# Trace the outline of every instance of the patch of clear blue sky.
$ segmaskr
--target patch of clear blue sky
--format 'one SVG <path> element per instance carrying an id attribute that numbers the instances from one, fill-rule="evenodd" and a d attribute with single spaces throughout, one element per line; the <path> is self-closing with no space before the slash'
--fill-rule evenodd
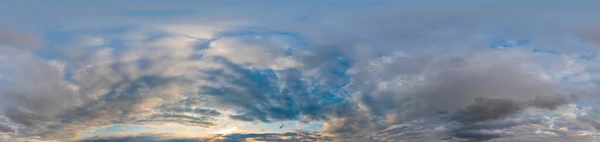
<path id="1" fill-rule="evenodd" d="M 522 46 L 526 45 L 532 42 L 531 41 L 530 39 L 522 39 L 510 40 L 500 39 L 502 40 L 498 40 L 491 43 L 490 48 L 501 48 L 499 49 L 506 48 L 510 48 Z"/>
<path id="2" fill-rule="evenodd" d="M 143 126 L 133 125 L 114 125 L 110 126 L 93 130 L 89 131 L 84 131 L 80 134 L 85 137 L 92 136 L 100 134 L 105 135 L 116 135 L 120 133 L 126 132 L 133 133 L 137 133 L 152 132 L 147 130 L 149 130 L 149 129 Z"/>

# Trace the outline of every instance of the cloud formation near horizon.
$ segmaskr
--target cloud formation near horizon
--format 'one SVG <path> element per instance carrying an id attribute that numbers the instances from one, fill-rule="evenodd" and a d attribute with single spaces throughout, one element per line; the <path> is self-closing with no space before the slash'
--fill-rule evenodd
<path id="1" fill-rule="evenodd" d="M 95 142 L 114 141 L 425 141 L 597 141 L 599 123 L 598 96 L 599 65 L 597 56 L 600 20 L 594 17 L 594 2 L 577 2 L 520 3 L 507 1 L 501 3 L 465 1 L 445 5 L 425 2 L 335 2 L 309 3 L 297 1 L 286 3 L 258 3 L 254 6 L 232 6 L 222 3 L 179 1 L 168 4 L 157 1 L 142 1 L 123 2 L 134 6 L 124 7 L 102 2 L 76 3 L 59 2 L 55 4 L 6 2 L 18 9 L 8 7 L 0 12 L 10 11 L 25 16 L 35 12 L 51 15 L 64 13 L 52 23 L 37 16 L 22 19 L 38 24 L 7 22 L 0 32 L 0 141 L 18 141 L 22 140 Z M 267 8 L 279 4 L 284 8 Z M 65 10 L 54 11 L 49 9 L 58 7 Z M 9 15 L 0 19 L 15 19 Z M 19 7 L 32 10 L 23 11 Z"/>

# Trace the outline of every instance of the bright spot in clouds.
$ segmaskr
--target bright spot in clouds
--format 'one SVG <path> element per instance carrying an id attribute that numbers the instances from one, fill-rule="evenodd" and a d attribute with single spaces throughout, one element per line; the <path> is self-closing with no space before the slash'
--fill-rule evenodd
<path id="1" fill-rule="evenodd" d="M 227 128 L 229 129 L 224 129 L 217 132 L 216 134 L 224 134 L 225 135 L 230 134 L 236 130 L 235 128 Z"/>

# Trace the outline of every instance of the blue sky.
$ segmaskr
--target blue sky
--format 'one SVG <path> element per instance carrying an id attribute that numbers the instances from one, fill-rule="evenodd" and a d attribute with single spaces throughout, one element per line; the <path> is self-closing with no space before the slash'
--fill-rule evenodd
<path id="1" fill-rule="evenodd" d="M 6 1 L 0 2 L 0 141 L 72 141 L 76 142 L 123 141 L 445 141 L 598 141 L 600 125 L 599 96 L 600 65 L 597 56 L 600 39 L 600 21 L 596 17 L 598 1 L 493 1 L 471 0 L 445 1 L 439 0 L 417 1 L 206 1 L 180 0 L 82 1 L 68 0 L 46 1 Z"/>

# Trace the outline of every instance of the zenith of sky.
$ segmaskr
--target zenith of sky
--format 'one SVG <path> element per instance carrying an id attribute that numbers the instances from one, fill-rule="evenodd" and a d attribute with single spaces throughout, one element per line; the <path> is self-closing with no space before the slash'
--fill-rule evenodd
<path id="1" fill-rule="evenodd" d="M 172 142 L 236 141 L 272 141 L 429 142 L 433 141 L 464 142 L 496 141 L 600 142 L 600 59 L 597 55 L 600 49 L 600 0 L 501 0 L 426 0 L 422 1 L 342 0 L 321 1 L 311 0 L 262 1 L 244 0 L 205 1 L 199 0 L 105 0 L 91 1 L 69 0 L 0 0 L 0 142 L 40 141 L 45 142 Z"/>

